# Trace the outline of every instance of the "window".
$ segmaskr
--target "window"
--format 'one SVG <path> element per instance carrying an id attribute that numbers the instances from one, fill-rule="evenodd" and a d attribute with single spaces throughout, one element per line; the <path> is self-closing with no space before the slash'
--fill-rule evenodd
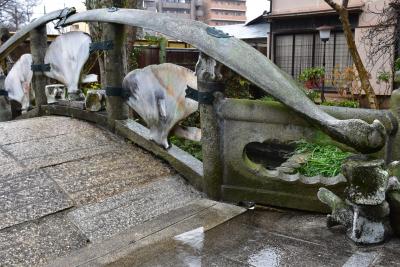
<path id="1" fill-rule="evenodd" d="M 323 63 L 323 43 L 319 37 L 319 33 L 311 33 L 307 34 L 299 34 L 279 35 L 275 36 L 275 54 L 274 61 L 279 67 L 297 79 L 302 71 L 307 68 L 314 67 L 322 67 Z M 335 67 L 342 71 L 347 66 L 352 66 L 353 62 L 348 48 L 344 34 L 341 32 L 333 32 L 330 39 L 326 44 L 326 85 L 330 87 L 331 83 L 330 78 Z"/>

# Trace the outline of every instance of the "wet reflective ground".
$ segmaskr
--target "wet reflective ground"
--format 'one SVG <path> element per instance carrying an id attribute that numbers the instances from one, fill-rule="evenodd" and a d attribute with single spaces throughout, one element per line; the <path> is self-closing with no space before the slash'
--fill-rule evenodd
<path id="1" fill-rule="evenodd" d="M 247 212 L 217 227 L 205 232 L 203 227 L 199 227 L 187 232 L 177 235 L 173 238 L 160 241 L 156 243 L 138 248 L 135 252 L 115 262 L 109 266 L 247 266 L 400 266 L 400 239 L 394 238 L 383 245 L 364 247 L 359 247 L 355 245 L 345 237 L 343 228 L 335 228 L 330 230 L 325 227 L 325 215 L 261 208 Z"/>

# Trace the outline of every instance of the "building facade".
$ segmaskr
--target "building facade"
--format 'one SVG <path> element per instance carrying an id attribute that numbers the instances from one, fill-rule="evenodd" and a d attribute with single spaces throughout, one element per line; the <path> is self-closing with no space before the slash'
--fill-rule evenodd
<path id="1" fill-rule="evenodd" d="M 272 1 L 270 14 L 266 15 L 271 25 L 270 38 L 270 56 L 274 63 L 296 79 L 305 68 L 316 67 L 322 67 L 323 55 L 323 43 L 320 38 L 317 28 L 324 25 L 331 26 L 332 30 L 330 37 L 326 44 L 326 83 L 333 93 L 336 90 L 333 85 L 335 72 L 340 71 L 353 66 L 353 62 L 343 32 L 341 22 L 337 13 L 323 0 L 299 0 L 295 1 L 287 0 Z M 368 66 L 368 47 L 362 42 L 363 36 L 369 27 L 374 27 L 377 20 L 376 15 L 371 10 L 378 10 L 386 4 L 384 0 L 369 1 L 365 0 L 350 0 L 348 9 L 349 11 L 349 18 L 358 50 L 364 63 L 371 75 L 371 83 L 377 95 L 390 95 L 392 90 L 391 85 L 380 83 L 377 78 L 380 71 L 391 71 L 392 58 L 381 59 L 382 64 L 375 64 L 375 66 Z"/>
<path id="2" fill-rule="evenodd" d="M 228 25 L 244 23 L 246 22 L 246 0 L 144 0 L 144 9 L 156 12 L 166 13 L 181 18 L 197 20 L 202 21 L 209 25 L 216 26 Z"/>
<path id="3" fill-rule="evenodd" d="M 177 17 L 186 19 L 201 20 L 203 15 L 202 10 L 202 5 L 201 0 L 143 0 L 144 9 L 146 10 L 163 13 L 170 14 Z"/>
<path id="4" fill-rule="evenodd" d="M 228 25 L 246 23 L 246 0 L 203 0 L 203 4 L 204 16 L 203 21 L 207 24 L 214 26 Z"/>

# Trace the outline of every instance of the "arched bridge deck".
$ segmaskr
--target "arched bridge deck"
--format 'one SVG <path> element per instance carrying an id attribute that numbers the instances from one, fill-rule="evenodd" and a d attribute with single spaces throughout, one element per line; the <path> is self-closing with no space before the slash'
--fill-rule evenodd
<path id="1" fill-rule="evenodd" d="M 126 141 L 122 138 L 93 124 L 68 117 L 45 116 L 29 119 L 0 123 L 0 204 L 0 265 L 31 265 L 42 264 L 89 245 L 98 244 L 111 237 L 129 230 L 136 233 L 126 240 L 126 244 L 167 228 L 188 217 L 194 216 L 201 211 L 218 209 L 222 205 L 232 212 L 219 214 L 212 224 L 218 224 L 241 212 L 241 208 L 206 200 L 173 169 L 165 162 L 157 158 L 152 154 Z"/>

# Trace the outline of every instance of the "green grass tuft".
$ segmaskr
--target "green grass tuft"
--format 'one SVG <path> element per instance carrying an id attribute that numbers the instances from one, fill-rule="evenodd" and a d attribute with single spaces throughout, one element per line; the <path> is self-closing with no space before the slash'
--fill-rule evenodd
<path id="1" fill-rule="evenodd" d="M 192 155 L 193 156 L 201 161 L 202 161 L 202 147 L 200 142 L 197 142 L 174 136 L 173 136 L 169 139 L 172 144 L 173 144 Z"/>
<path id="2" fill-rule="evenodd" d="M 344 152 L 335 146 L 331 145 L 322 145 L 314 144 L 303 141 L 298 141 L 300 142 L 296 142 L 296 147 L 295 154 L 309 153 L 310 156 L 307 162 L 301 165 L 297 170 L 300 174 L 310 177 L 318 175 L 321 175 L 325 177 L 333 177 L 339 174 L 341 170 L 341 166 L 344 160 L 353 153 L 348 152 Z"/>

